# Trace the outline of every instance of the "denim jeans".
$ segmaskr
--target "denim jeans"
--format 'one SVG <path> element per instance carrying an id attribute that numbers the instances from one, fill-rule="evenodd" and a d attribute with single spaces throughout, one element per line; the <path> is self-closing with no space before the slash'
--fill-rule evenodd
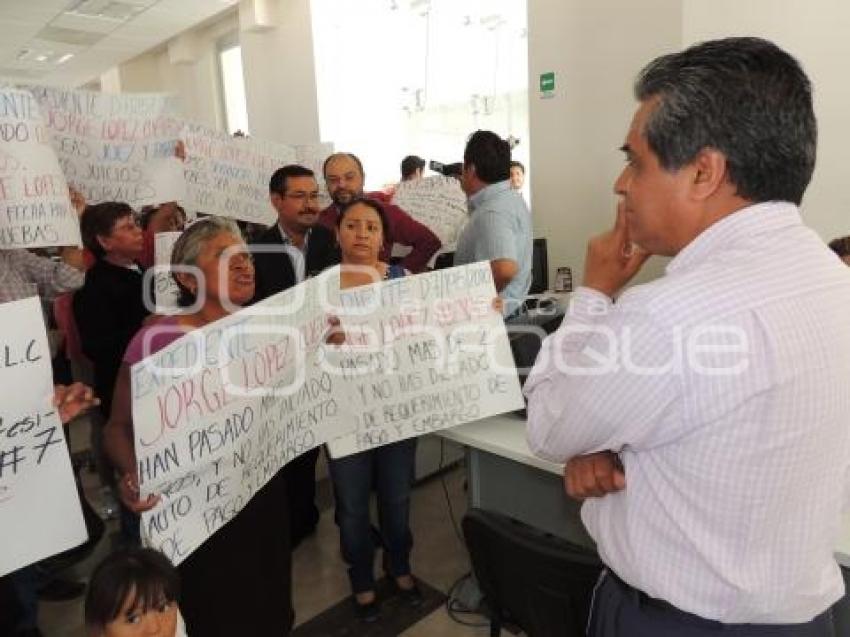
<path id="1" fill-rule="evenodd" d="M 381 541 L 388 555 L 390 575 L 397 577 L 410 574 L 409 556 L 412 545 L 412 537 L 409 526 L 410 496 L 414 473 L 416 442 L 413 438 L 330 461 L 329 466 L 336 502 L 335 520 L 339 528 L 343 558 L 349 566 L 349 576 L 354 594 L 374 589 L 373 561 L 376 548 L 371 526 L 369 502 L 373 482 L 376 489 Z"/>

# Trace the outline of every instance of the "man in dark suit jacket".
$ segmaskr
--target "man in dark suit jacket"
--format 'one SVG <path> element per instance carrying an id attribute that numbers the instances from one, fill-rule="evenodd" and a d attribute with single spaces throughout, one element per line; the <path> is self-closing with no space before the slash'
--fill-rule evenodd
<path id="1" fill-rule="evenodd" d="M 256 279 L 255 302 L 295 285 L 331 266 L 339 264 L 340 256 L 335 234 L 317 223 L 319 212 L 318 185 L 312 170 L 298 165 L 288 165 L 279 169 L 272 175 L 269 186 L 271 203 L 278 214 L 278 221 L 259 236 L 253 245 Z M 290 514 L 292 544 L 293 548 L 305 537 L 315 530 L 319 515 L 315 502 L 315 468 L 319 453 L 318 448 L 302 455 L 284 467 Z M 264 246 L 276 246 L 284 249 L 263 250 Z"/>

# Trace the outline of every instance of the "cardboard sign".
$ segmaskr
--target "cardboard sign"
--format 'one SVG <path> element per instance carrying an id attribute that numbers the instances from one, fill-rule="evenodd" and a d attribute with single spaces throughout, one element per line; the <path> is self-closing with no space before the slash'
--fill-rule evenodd
<path id="1" fill-rule="evenodd" d="M 50 137 L 38 104 L 30 92 L 7 87 L 0 87 L 0 249 L 25 248 L 77 245 L 81 243 L 78 218 L 69 198 L 68 186 L 50 142 Z"/>
<path id="2" fill-rule="evenodd" d="M 338 287 L 338 274 L 333 270 L 264 301 L 190 333 L 133 366 L 131 373 L 135 446 L 142 494 L 160 493 L 163 501 L 141 517 L 144 542 L 162 551 L 177 565 L 242 509 L 256 492 L 287 462 L 351 428 L 350 417 L 342 411 L 345 401 L 339 387 L 341 381 L 320 366 L 328 318 L 318 302 L 323 289 Z"/>
<path id="3" fill-rule="evenodd" d="M 236 138 L 197 124 L 187 124 L 182 134 L 186 149 L 186 157 L 184 169 L 187 188 L 187 206 L 200 212 L 267 225 L 275 222 L 276 214 L 269 201 L 269 181 L 274 171 L 283 165 L 296 163 L 296 152 L 291 146 L 250 138 Z"/>
<path id="4" fill-rule="evenodd" d="M 460 182 L 456 178 L 437 175 L 422 179 L 402 182 L 396 188 L 392 201 L 415 219 L 429 228 L 441 239 L 443 251 L 454 251 L 459 237 L 468 220 L 467 198 L 460 186 Z"/>
<path id="5" fill-rule="evenodd" d="M 384 282 L 340 292 L 341 320 L 348 340 L 335 358 L 341 374 L 354 388 L 351 392 L 356 430 L 329 443 L 330 454 L 336 458 L 498 414 L 523 408 L 524 403 L 502 316 L 492 305 L 496 295 L 489 263 L 483 262 Z"/>
<path id="6" fill-rule="evenodd" d="M 255 138 L 238 138 L 195 124 L 187 124 L 182 134 L 186 149 L 186 159 L 184 167 L 187 192 L 187 207 L 209 214 L 238 219 L 263 225 L 271 225 L 278 218 L 269 201 L 269 180 L 276 169 L 288 164 L 300 164 L 314 170 L 319 186 L 322 208 L 330 203 L 322 176 L 322 166 L 325 158 L 333 152 L 333 145 L 328 143 L 292 146 Z"/>
<path id="7" fill-rule="evenodd" d="M 62 427 L 58 413 L 52 403 L 53 387 L 50 356 L 39 298 L 33 297 L 0 305 L 0 318 L 4 327 L 0 340 L 0 386 L 2 393 L 0 404 L 0 521 L 0 576 L 80 544 L 88 538 Z"/>
<path id="8" fill-rule="evenodd" d="M 110 94 L 40 86 L 27 86 L 41 107 L 52 144 L 67 181 L 84 195 L 88 204 L 109 201 L 126 202 L 135 208 L 183 199 L 185 192 L 182 163 L 175 155 L 175 146 L 183 124 L 177 117 L 176 97 L 162 94 Z"/>

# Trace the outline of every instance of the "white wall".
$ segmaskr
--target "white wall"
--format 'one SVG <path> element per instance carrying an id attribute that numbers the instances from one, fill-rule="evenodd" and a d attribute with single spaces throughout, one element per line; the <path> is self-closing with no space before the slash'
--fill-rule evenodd
<path id="1" fill-rule="evenodd" d="M 802 205 L 804 220 L 826 240 L 850 233 L 850 189 L 848 185 L 848 167 L 847 150 L 850 145 L 850 85 L 848 67 L 850 56 L 850 3 L 843 0 L 736 0 L 683 0 L 683 41 L 685 45 L 720 37 L 748 35 L 764 37 L 773 41 L 788 51 L 800 61 L 813 83 L 815 108 L 819 126 L 818 157 L 813 179 Z"/>
<path id="2" fill-rule="evenodd" d="M 311 21 L 309 0 L 281 0 L 268 3 L 268 16 L 274 28 L 258 32 L 243 31 L 240 35 L 242 50 L 249 123 L 252 135 L 291 144 L 319 142 L 319 122 Z"/>
<path id="3" fill-rule="evenodd" d="M 680 0 L 529 0 L 529 94 L 531 185 L 535 236 L 547 236 L 551 284 L 557 266 L 571 266 L 575 285 L 580 284 L 587 238 L 609 227 L 613 221 L 616 201 L 612 191 L 613 182 L 622 168 L 622 155 L 617 149 L 622 145 L 635 105 L 632 93 L 633 78 L 643 65 L 655 56 L 679 48 L 681 40 L 682 10 Z M 555 98 L 543 99 L 539 96 L 539 75 L 552 70 L 556 75 Z M 661 260 L 651 260 L 642 273 L 644 279 L 657 275 L 662 265 Z"/>
<path id="4" fill-rule="evenodd" d="M 805 219 L 826 239 L 850 232 L 850 189 L 846 188 L 845 148 L 850 144 L 850 84 L 847 80 L 846 62 L 850 57 L 850 4 L 844 0 L 587 0 L 528 0 L 529 83 L 530 157 L 530 188 L 536 236 L 547 236 L 549 244 L 550 279 L 559 265 L 571 265 L 576 283 L 580 282 L 587 238 L 607 228 L 612 221 L 615 202 L 611 187 L 623 164 L 619 148 L 635 107 L 631 87 L 636 74 L 651 58 L 703 39 L 747 33 L 771 38 L 800 59 L 813 81 L 819 126 L 819 154 L 815 177 L 804 202 Z M 270 30 L 240 33 L 251 129 L 256 135 L 287 142 L 316 141 L 319 131 L 309 0 L 267 0 Z M 233 10 L 213 24 L 196 31 L 194 61 L 172 64 L 166 47 L 119 66 L 120 91 L 168 90 L 180 94 L 188 117 L 215 126 L 223 126 L 216 59 L 217 40 L 239 29 L 239 19 Z M 539 99 L 539 74 L 548 71 L 556 72 L 556 96 L 552 99 Z M 638 280 L 645 280 L 662 272 L 663 260 L 653 259 Z M 116 89 L 114 74 L 106 74 L 104 88 Z M 458 73 L 472 74 L 475 70 L 459 65 Z"/>
<path id="5" fill-rule="evenodd" d="M 264 6 L 265 27 L 241 30 L 237 11 L 231 10 L 212 23 L 183 34 L 166 45 L 118 66 L 119 90 L 127 92 L 171 92 L 180 96 L 184 113 L 188 119 L 224 130 L 224 115 L 220 89 L 218 53 L 221 40 L 235 35 L 242 47 L 243 68 L 251 134 L 267 139 L 289 143 L 311 143 L 319 140 L 318 114 L 309 0 L 257 0 Z M 243 2 L 239 10 L 250 9 L 251 2 Z M 113 72 L 104 77 L 113 77 Z"/>
<path id="6" fill-rule="evenodd" d="M 224 115 L 219 89 L 218 55 L 218 40 L 239 28 L 236 13 L 231 10 L 221 18 L 206 26 L 187 32 L 166 45 L 132 59 L 117 67 L 120 83 L 120 90 L 126 92 L 167 92 L 180 96 L 183 112 L 188 119 L 216 128 L 223 127 Z"/>

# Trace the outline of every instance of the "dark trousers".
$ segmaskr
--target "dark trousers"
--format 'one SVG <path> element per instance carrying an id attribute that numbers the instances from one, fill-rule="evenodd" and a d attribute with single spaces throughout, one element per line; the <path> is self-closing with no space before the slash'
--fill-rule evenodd
<path id="1" fill-rule="evenodd" d="M 380 530 L 380 541 L 387 551 L 390 574 L 396 578 L 410 573 L 409 557 L 412 545 L 412 536 L 409 526 L 410 496 L 414 473 L 416 439 L 412 438 L 335 460 L 331 460 L 329 466 L 333 484 L 336 503 L 336 522 L 339 527 L 343 558 L 349 566 L 349 575 L 353 592 L 357 593 L 375 589 L 373 565 L 376 545 L 371 523 L 369 503 L 373 480 L 376 488 Z"/>
<path id="2" fill-rule="evenodd" d="M 609 571 L 596 588 L 587 637 L 714 637 L 721 635 L 732 637 L 837 637 L 833 623 L 831 609 L 826 611 L 810 622 L 799 624 L 771 625 L 763 624 L 725 624 L 696 616 L 677 609 L 663 601 L 654 600 L 623 582 Z"/>
<path id="3" fill-rule="evenodd" d="M 285 482 L 290 512 L 291 543 L 293 549 L 307 536 L 311 534 L 315 529 L 319 519 L 319 512 L 315 503 L 316 487 L 315 470 L 320 450 L 317 448 L 303 454 L 283 467 L 282 471 Z"/>
<path id="4" fill-rule="evenodd" d="M 178 566 L 181 583 L 180 609 L 186 623 L 186 633 L 193 637 L 281 637 L 290 633 L 293 622 L 291 557 L 285 484 L 280 472 L 258 491 L 238 514 L 209 538 Z"/>

